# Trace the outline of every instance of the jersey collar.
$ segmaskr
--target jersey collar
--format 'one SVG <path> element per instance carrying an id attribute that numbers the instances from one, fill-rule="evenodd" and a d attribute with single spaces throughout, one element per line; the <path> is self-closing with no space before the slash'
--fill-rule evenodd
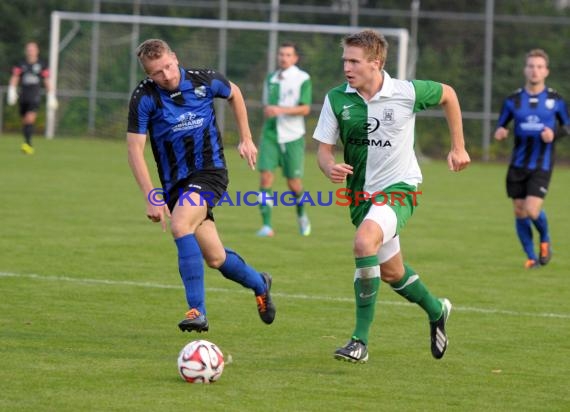
<path id="1" fill-rule="evenodd" d="M 294 75 L 300 70 L 296 65 L 293 65 L 288 68 L 284 70 L 280 70 L 280 69 L 276 71 L 276 76 L 280 76 L 281 80 L 282 79 L 288 78 Z"/>
<path id="2" fill-rule="evenodd" d="M 378 100 L 382 97 L 389 97 L 393 95 L 394 89 L 394 81 L 388 73 L 383 69 L 383 82 L 381 90 L 374 95 L 369 101 Z M 358 93 L 358 91 L 347 83 L 345 91 L 347 93 Z"/>

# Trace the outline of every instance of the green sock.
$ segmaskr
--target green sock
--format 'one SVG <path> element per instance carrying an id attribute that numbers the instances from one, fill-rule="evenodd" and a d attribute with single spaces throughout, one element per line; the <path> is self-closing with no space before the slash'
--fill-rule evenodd
<path id="1" fill-rule="evenodd" d="M 272 192 L 271 188 L 260 188 L 260 192 L 261 196 L 265 193 L 265 198 L 268 201 L 264 202 L 262 201 L 263 197 L 262 196 L 260 200 L 260 205 L 259 205 L 262 218 L 263 225 L 271 227 L 271 222 L 272 210 L 273 202 L 271 198 Z"/>
<path id="2" fill-rule="evenodd" d="M 296 208 L 297 216 L 300 217 L 304 215 L 304 203 L 300 204 L 298 202 L 301 198 L 303 194 L 303 191 L 300 192 L 295 194 L 296 204 Z"/>
<path id="3" fill-rule="evenodd" d="M 353 337 L 361 340 L 364 344 L 368 344 L 369 336 L 369 331 L 375 315 L 376 300 L 380 284 L 380 271 L 378 259 L 376 255 L 372 256 L 355 258 L 356 266 L 354 285 L 355 298 L 356 304 L 356 325 L 353 333 Z"/>
<path id="4" fill-rule="evenodd" d="M 428 315 L 430 321 L 436 321 L 441 317 L 443 310 L 441 302 L 434 296 L 430 292 L 420 279 L 418 274 L 411 268 L 408 265 L 404 264 L 405 272 L 403 277 L 400 281 L 390 284 L 393 290 L 411 302 L 416 303 L 425 310 Z"/>

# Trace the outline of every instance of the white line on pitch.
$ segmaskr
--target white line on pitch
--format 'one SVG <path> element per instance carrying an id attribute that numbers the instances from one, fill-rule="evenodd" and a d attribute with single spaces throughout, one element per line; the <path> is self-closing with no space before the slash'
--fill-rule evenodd
<path id="1" fill-rule="evenodd" d="M 71 282 L 69 283 L 88 284 L 119 285 L 141 287 L 160 289 L 181 289 L 182 285 L 172 285 L 149 282 L 143 282 L 120 280 L 96 279 L 86 279 L 63 276 L 47 276 L 35 274 L 22 274 L 6 272 L 0 272 L 0 277 L 27 278 L 48 281 Z M 462 306 L 454 306 L 455 311 L 485 314 L 496 314 L 523 317 L 570 319 L 570 314 L 558 313 L 542 313 L 522 312 L 510 310 L 492 309 Z M 353 303 L 354 298 L 298 294 L 294 294 L 278 292 L 272 292 L 273 296 L 291 299 L 328 301 Z M 252 293 L 244 289 L 238 289 L 216 288 L 208 287 L 208 291 L 224 293 Z M 403 306 L 414 306 L 413 304 L 406 302 L 379 301 L 378 304 L 382 305 Z"/>

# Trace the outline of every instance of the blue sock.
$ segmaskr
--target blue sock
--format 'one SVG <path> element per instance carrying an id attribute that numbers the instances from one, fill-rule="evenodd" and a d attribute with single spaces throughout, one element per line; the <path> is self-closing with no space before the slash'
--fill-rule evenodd
<path id="1" fill-rule="evenodd" d="M 534 251 L 533 239 L 531 223 L 531 219 L 527 217 L 528 218 L 516 218 L 516 230 L 524 251 L 529 259 L 538 260 Z"/>
<path id="2" fill-rule="evenodd" d="M 245 287 L 253 290 L 256 296 L 264 293 L 266 289 L 265 282 L 259 272 L 258 272 L 250 266 L 246 264 L 244 260 L 237 253 L 230 249 L 226 248 L 226 261 L 218 268 L 223 275 L 223 276 L 240 284 Z"/>
<path id="3" fill-rule="evenodd" d="M 540 235 L 540 242 L 550 242 L 550 241 L 547 218 L 545 213 L 542 209 L 537 219 L 532 221 L 534 225 L 538 231 Z"/>
<path id="4" fill-rule="evenodd" d="M 204 270 L 203 256 L 200 249 L 194 234 L 189 234 L 174 240 L 178 250 L 178 258 L 179 270 L 185 289 L 187 303 L 189 308 L 197 308 L 202 314 L 206 314 L 205 303 Z"/>

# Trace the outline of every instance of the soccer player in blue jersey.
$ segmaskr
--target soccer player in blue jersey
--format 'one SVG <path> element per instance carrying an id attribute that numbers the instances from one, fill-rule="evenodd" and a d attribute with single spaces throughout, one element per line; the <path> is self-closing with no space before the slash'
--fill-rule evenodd
<path id="1" fill-rule="evenodd" d="M 42 82 L 47 92 L 47 104 L 50 109 L 57 109 L 58 103 L 52 88 L 49 76 L 49 70 L 47 64 L 39 58 L 40 51 L 37 42 L 28 42 L 25 47 L 25 59 L 17 65 L 12 68 L 12 73 L 9 83 L 7 98 L 8 105 L 15 105 L 19 100 L 19 109 L 22 125 L 22 129 L 24 140 L 21 147 L 22 152 L 30 155 L 34 153 L 34 149 L 32 145 L 32 138 L 38 110 L 39 110 L 41 98 L 40 91 L 41 93 Z"/>
<path id="2" fill-rule="evenodd" d="M 552 254 L 551 243 L 546 213 L 542 208 L 551 177 L 554 163 L 554 152 L 556 137 L 561 137 L 570 124 L 567 104 L 557 92 L 544 84 L 549 74 L 549 57 L 543 49 L 534 49 L 526 54 L 526 63 L 524 68 L 525 86 L 517 90 L 504 100 L 494 137 L 499 141 L 508 137 L 507 126 L 512 119 L 514 123 L 514 146 L 506 180 L 506 186 L 508 197 L 512 198 L 514 210 L 516 230 L 527 258 L 525 268 L 536 268 L 549 262 Z M 540 241 L 539 255 L 535 253 L 533 239 L 532 225 L 538 230 Z"/>
<path id="3" fill-rule="evenodd" d="M 152 222 L 160 222 L 166 231 L 166 216 L 170 216 L 172 233 L 178 252 L 179 271 L 185 288 L 188 310 L 185 317 L 178 325 L 182 331 L 208 331 L 209 325 L 206 314 L 203 259 L 211 267 L 219 270 L 223 276 L 238 283 L 254 292 L 260 317 L 267 324 L 271 324 L 275 316 L 275 307 L 270 295 L 272 277 L 266 273 L 260 273 L 246 263 L 235 251 L 223 247 L 217 231 L 212 209 L 225 192 L 228 184 L 228 176 L 221 135 L 216 123 L 213 98 L 227 99 L 234 114 L 240 139 L 238 149 L 241 157 L 246 159 L 251 169 L 255 168 L 257 152 L 249 127 L 246 106 L 239 87 L 214 70 L 204 69 L 186 69 L 180 66 L 177 56 L 162 39 L 148 39 L 137 47 L 137 56 L 147 76 L 135 89 L 130 100 L 127 139 L 129 164 L 136 180 L 146 199 L 146 215 Z M 154 187 L 143 155 L 148 133 L 164 194 L 165 206 L 152 197 Z"/>

